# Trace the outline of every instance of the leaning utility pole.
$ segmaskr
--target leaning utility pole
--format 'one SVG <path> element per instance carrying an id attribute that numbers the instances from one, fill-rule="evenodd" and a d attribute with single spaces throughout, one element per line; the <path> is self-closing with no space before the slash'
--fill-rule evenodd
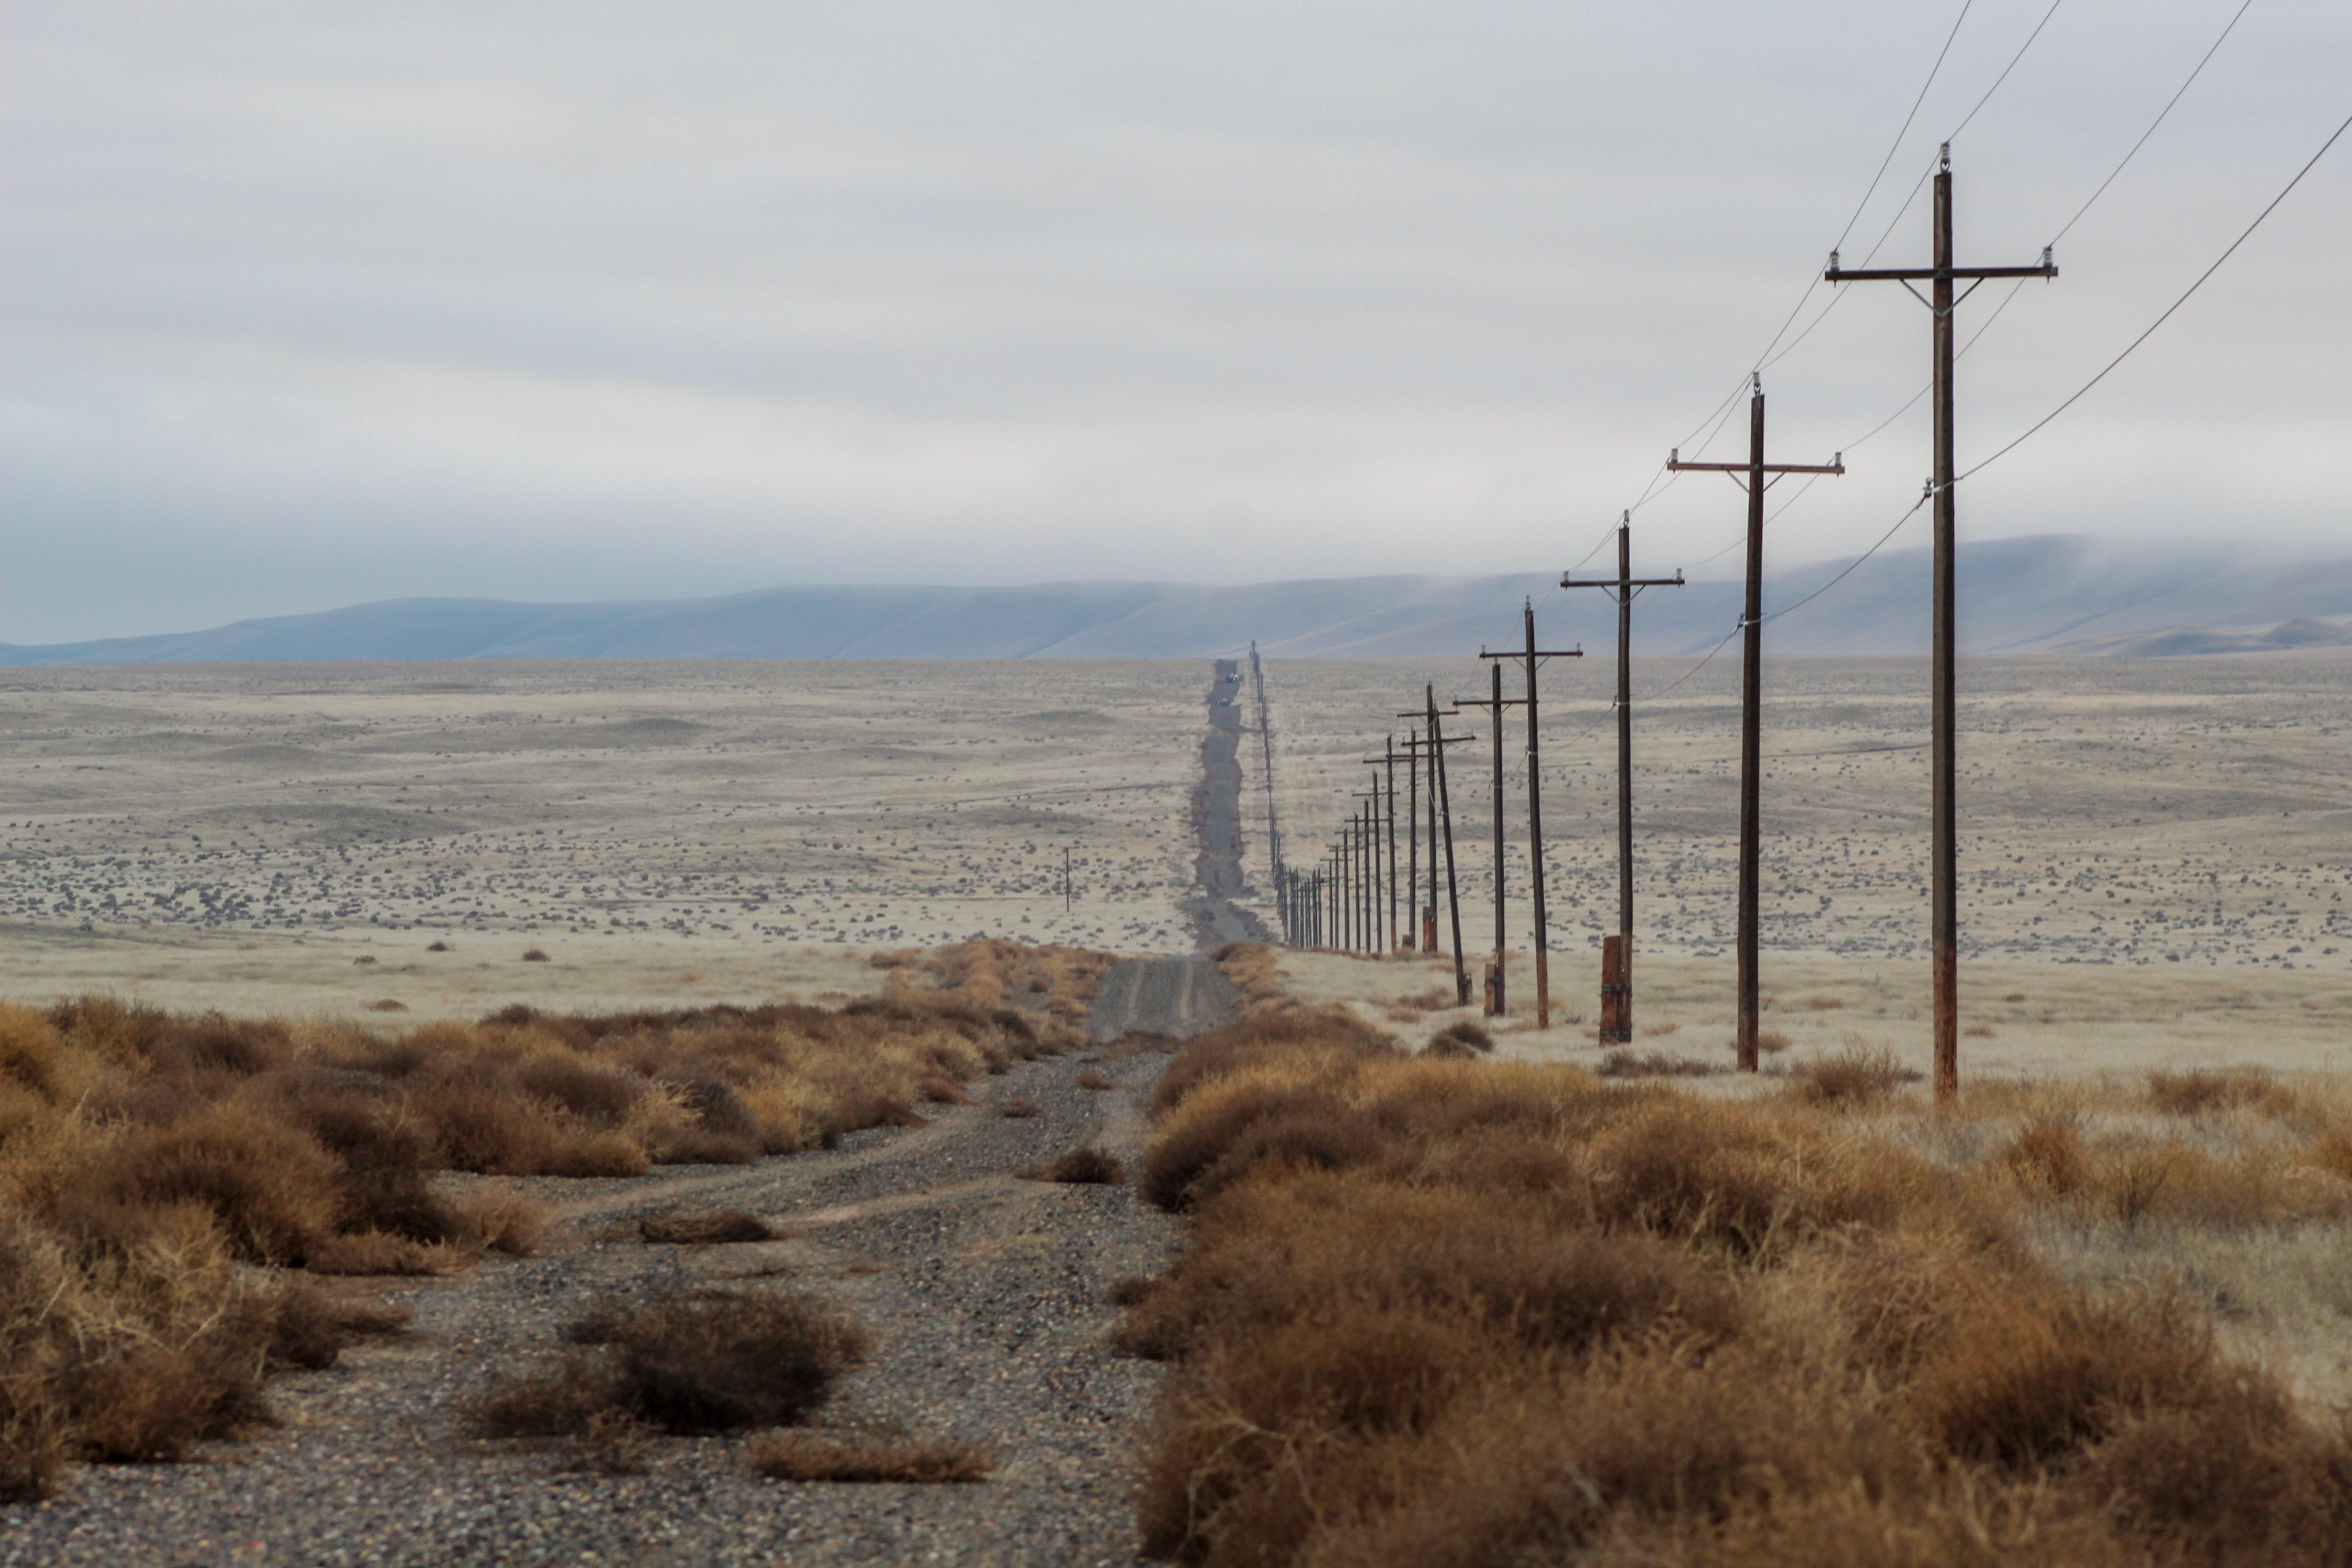
<path id="1" fill-rule="evenodd" d="M 1499 660 L 1508 658 L 1523 661 L 1526 681 L 1528 785 L 1538 1020 L 1538 1028 L 1549 1028 L 1548 932 L 1540 806 L 1537 670 L 1540 659 L 1551 657 L 1582 658 L 1582 650 L 1538 650 L 1536 643 L 1531 601 L 1523 601 L 1525 648 L 1521 653 L 1504 654 L 1481 651 L 1481 658 Z"/>
<path id="2" fill-rule="evenodd" d="M 1458 889 L 1450 813 L 1450 800 L 1444 749 L 1446 742 L 1442 731 L 1442 716 L 1434 702 L 1433 684 L 1425 688 L 1425 715 L 1429 728 L 1434 771 L 1433 816 L 1442 819 L 1447 889 L 1458 1006 L 1468 1005 L 1470 989 L 1463 952 Z M 1433 828 L 1433 882 L 1434 879 L 1435 837 Z"/>
<path id="3" fill-rule="evenodd" d="M 1635 580 L 1630 574 L 1630 510 L 1622 513 L 1618 537 L 1618 574 L 1614 580 L 1578 580 L 1565 574 L 1560 581 L 1563 587 L 1591 586 L 1614 590 L 1618 621 L 1615 710 L 1618 733 L 1618 819 L 1620 917 L 1615 979 L 1612 980 L 1604 944 L 1602 1026 L 1599 1037 L 1603 1042 L 1630 1043 L 1633 1037 L 1633 919 L 1632 749 L 1630 667 L 1631 613 L 1633 598 L 1645 588 L 1685 585 L 1680 570 L 1670 579 Z"/>
<path id="4" fill-rule="evenodd" d="M 1455 708 L 1486 708 L 1491 710 L 1493 724 L 1493 804 L 1495 950 L 1486 978 L 1484 1011 L 1486 1016 L 1502 1016 L 1506 1007 L 1506 938 L 1503 709 L 1522 704 L 1516 700 L 1505 700 L 1501 693 L 1501 667 L 1499 662 L 1490 664 L 1492 696 L 1487 700 L 1454 699 Z"/>
<path id="5" fill-rule="evenodd" d="M 1747 463 L 1682 462 L 1677 449 L 1670 454 L 1669 471 L 1716 471 L 1731 475 L 1748 494 L 1747 566 L 1744 627 L 1739 868 L 1738 921 L 1737 1063 L 1741 1071 L 1759 1070 L 1759 931 L 1760 891 L 1760 711 L 1761 595 L 1765 491 L 1780 476 L 1791 473 L 1843 475 L 1842 453 L 1828 466 L 1765 463 L 1765 400 L 1759 373 L 1753 376 L 1749 453 Z"/>
<path id="6" fill-rule="evenodd" d="M 1851 280 L 1931 280 L 1933 325 L 1934 568 L 1933 601 L 1931 894 L 1934 989 L 1934 1095 L 1938 1103 L 1955 1100 L 1958 1085 L 1958 1040 L 1956 673 L 1955 587 L 1954 321 L 1956 279 L 1971 279 L 1970 293 L 1987 279 L 2055 278 L 2059 272 L 2046 246 L 2039 267 L 1961 268 L 1954 266 L 1949 142 L 1943 144 L 1934 184 L 1933 266 L 1927 268 L 1843 269 L 1833 250 L 1824 276 L 1832 283 Z"/>

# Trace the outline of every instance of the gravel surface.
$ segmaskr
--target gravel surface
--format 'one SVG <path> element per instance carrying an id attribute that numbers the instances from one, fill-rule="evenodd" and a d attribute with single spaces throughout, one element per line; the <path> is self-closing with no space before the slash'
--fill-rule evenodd
<path id="1" fill-rule="evenodd" d="M 341 1367 L 272 1383 L 282 1426 L 253 1442 L 215 1445 L 193 1464 L 80 1468 L 58 1500 L 0 1511 L 0 1565 L 841 1563 L 1097 1564 L 1135 1563 L 1129 1459 L 1159 1371 L 1104 1349 L 1111 1283 L 1162 1266 L 1173 1226 L 1125 1188 L 1017 1181 L 1010 1173 L 1089 1142 L 1132 1163 L 1143 1140 L 1141 1109 L 1163 1054 L 1033 1061 L 973 1086 L 975 1099 L 1029 1098 L 1043 1114 L 1008 1120 L 986 1105 L 939 1108 L 931 1126 L 853 1134 L 835 1150 L 734 1167 L 670 1168 L 644 1180 L 521 1183 L 562 1213 L 564 1237 L 542 1258 L 491 1261 L 452 1281 L 401 1282 L 384 1294 L 415 1309 L 410 1334 L 346 1353 Z M 572 1468 L 568 1449 L 473 1439 L 461 1415 L 464 1402 L 550 1351 L 562 1326 L 604 1292 L 651 1295 L 680 1283 L 812 1290 L 854 1309 L 877 1335 L 876 1355 L 841 1384 L 827 1422 L 878 1422 L 990 1447 L 1001 1468 L 979 1486 L 838 1485 L 767 1481 L 744 1468 L 740 1438 L 662 1439 L 646 1474 L 612 1477 Z M 793 1227 L 783 1241 L 705 1247 L 655 1247 L 634 1238 L 637 1220 L 667 1208 L 739 1206 Z M 1115 1080 L 1109 1091 L 1076 1086 L 1087 1065 Z"/>

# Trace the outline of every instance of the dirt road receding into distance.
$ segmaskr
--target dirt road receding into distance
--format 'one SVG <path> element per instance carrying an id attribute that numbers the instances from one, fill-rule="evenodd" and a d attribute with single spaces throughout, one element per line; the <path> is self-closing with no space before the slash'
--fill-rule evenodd
<path id="1" fill-rule="evenodd" d="M 1195 884 L 1184 906 L 1202 950 L 1206 952 L 1236 940 L 1265 941 L 1271 937 L 1258 919 L 1232 901 L 1244 891 L 1240 827 L 1241 767 L 1237 757 L 1242 727 L 1239 697 L 1242 677 L 1238 660 L 1218 659 L 1207 698 L 1208 727 L 1201 744 L 1202 778 L 1193 794 L 1193 816 L 1196 834 Z"/>

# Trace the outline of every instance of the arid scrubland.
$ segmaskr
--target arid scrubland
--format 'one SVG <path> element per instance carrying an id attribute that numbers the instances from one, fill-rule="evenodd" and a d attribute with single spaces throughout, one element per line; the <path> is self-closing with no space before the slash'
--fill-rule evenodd
<path id="1" fill-rule="evenodd" d="M 1350 1014 L 1276 1005 L 1184 1047 L 1162 1079 L 1139 1180 L 1151 1200 L 1189 1215 L 1189 1242 L 1164 1277 L 1123 1287 L 1122 1343 L 1174 1367 L 1142 1449 L 1141 1524 L 1148 1552 L 1208 1564 L 1759 1563 L 2340 1563 L 2352 1550 L 2352 1438 L 2338 1410 L 2352 1393 L 2343 1345 L 2352 1222 L 2352 1096 L 2342 1082 L 2228 1074 L 2158 1075 L 2128 1093 L 2073 1088 L 1984 1089 L 1936 1114 L 1883 1055 L 1820 1058 L 1748 1101 L 1696 1097 L 1655 1082 L 1612 1084 L 1580 1068 L 1410 1056 Z"/>
<path id="2" fill-rule="evenodd" d="M 536 1205 L 490 1181 L 454 1188 L 436 1175 L 627 1177 L 664 1163 L 734 1164 L 822 1146 L 861 1127 L 921 1124 L 925 1104 L 964 1102 L 963 1085 L 1009 1063 L 1072 1047 L 1102 955 L 1005 942 L 889 956 L 886 993 L 834 1010 L 799 1005 L 595 1016 L 508 1009 L 480 1021 L 378 1032 L 341 1025 L 170 1014 L 91 998 L 39 1010 L 0 1005 L 0 1496 L 16 1500 L 48 1492 L 68 1461 L 173 1459 L 200 1439 L 246 1433 L 268 1420 L 260 1383 L 273 1365 L 326 1365 L 352 1334 L 394 1331 L 399 1318 L 316 1283 L 324 1277 L 449 1275 L 491 1251 L 529 1251 L 541 1223 Z M 812 1387 L 854 1358 L 855 1330 L 840 1329 L 813 1363 Z M 643 1390 L 605 1403 L 648 1420 L 668 1408 Z M 653 1336 L 675 1346 L 694 1338 L 666 1318 Z M 639 1382 L 677 1391 L 682 1378 L 656 1369 Z M 712 1385 L 742 1384 L 740 1366 Z"/>
<path id="3" fill-rule="evenodd" d="M 1963 659 L 1959 678 L 1960 934 L 1964 960 L 2102 965 L 2352 971 L 2352 666 L 2341 655 L 2297 658 L 2087 659 L 1987 657 Z M 1837 961 L 1924 960 L 1927 930 L 1927 674 L 1920 658 L 1767 658 L 1763 674 L 1763 942 L 1768 952 Z M 1727 961 L 1736 911 L 1740 663 L 1727 654 L 1681 684 L 1696 659 L 1636 659 L 1634 689 L 1637 944 L 1644 953 Z M 1485 677 L 1470 661 L 1320 660 L 1270 665 L 1277 731 L 1276 795 L 1291 862 L 1311 867 L 1347 815 L 1385 735 L 1405 736 L 1427 681 L 1438 697 L 1485 694 Z M 1549 611 L 1545 637 L 1584 635 L 1596 657 L 1550 661 L 1543 677 L 1546 863 L 1554 948 L 1586 963 L 1616 922 L 1613 665 L 1599 626 Z M 1493 945 L 1488 721 L 1471 710 L 1446 720 L 1447 734 L 1470 736 L 1449 763 L 1465 939 L 1472 948 Z M 1506 748 L 1508 944 L 1530 943 L 1523 748 L 1515 730 Z M 1244 746 L 1244 797 L 1263 826 L 1263 774 L 1255 750 Z M 1248 876 L 1267 889 L 1262 833 L 1252 836 Z"/>
<path id="4" fill-rule="evenodd" d="M 411 934 L 527 936 L 565 963 L 641 946 L 717 954 L 825 944 L 936 946 L 985 933 L 1130 950 L 1184 951 L 1192 940 L 1176 906 L 1190 879 L 1189 800 L 1208 669 L 1192 662 L 479 662 L 13 669 L 0 676 L 0 918 L 143 934 L 155 946 L 230 932 L 275 947 L 328 937 L 352 944 Z M 1066 848 L 1079 900 L 1066 914 L 1061 891 Z M 18 995 L 38 976 L 9 974 Z"/>

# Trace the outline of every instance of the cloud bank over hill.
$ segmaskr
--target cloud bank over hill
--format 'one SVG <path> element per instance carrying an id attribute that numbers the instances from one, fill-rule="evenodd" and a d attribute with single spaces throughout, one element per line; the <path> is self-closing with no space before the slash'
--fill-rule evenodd
<path id="1" fill-rule="evenodd" d="M 1608 594 L 1588 589 L 1559 590 L 1550 574 L 1462 577 L 1383 576 L 1228 585 L 1079 582 L 1003 587 L 787 586 L 709 598 L 544 605 L 468 598 L 404 598 L 184 633 L 35 647 L 0 645 L 0 663 L 19 666 L 159 662 L 465 658 L 1202 658 L 1257 644 L 1273 658 L 1465 655 L 1516 638 L 1521 600 L 1538 600 L 1547 640 L 1582 636 L 1605 649 L 1614 624 Z M 2064 652 L 2116 655 L 2281 650 L 2352 643 L 2352 559 L 2249 563 L 2218 550 L 2126 549 L 2108 540 L 2047 535 L 1963 546 L 1959 558 L 1963 650 L 1977 653 Z M 1922 548 L 1794 568 L 1768 580 L 1767 612 L 1793 607 L 1768 626 L 1768 647 L 1776 654 L 1912 655 L 1927 651 L 1929 556 Z M 1644 594 L 1635 615 L 1635 649 L 1645 654 L 1704 653 L 1733 629 L 1741 595 L 1736 581 L 1698 582 Z"/>

